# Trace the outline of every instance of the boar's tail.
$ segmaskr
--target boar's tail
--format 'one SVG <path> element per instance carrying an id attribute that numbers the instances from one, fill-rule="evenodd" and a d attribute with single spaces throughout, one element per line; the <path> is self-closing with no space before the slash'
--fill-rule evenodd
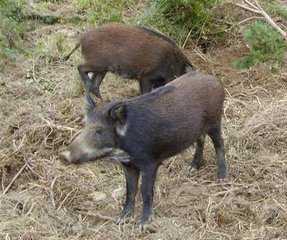
<path id="1" fill-rule="evenodd" d="M 62 59 L 65 61 L 67 61 L 70 57 L 80 46 L 80 42 L 78 42 L 68 55 L 67 55 Z"/>

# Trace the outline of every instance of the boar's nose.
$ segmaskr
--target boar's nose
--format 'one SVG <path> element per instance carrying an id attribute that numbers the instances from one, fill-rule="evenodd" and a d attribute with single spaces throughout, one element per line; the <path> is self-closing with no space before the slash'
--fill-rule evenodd
<path id="1" fill-rule="evenodd" d="M 71 152 L 67 150 L 62 152 L 59 154 L 61 160 L 65 163 L 71 163 Z"/>

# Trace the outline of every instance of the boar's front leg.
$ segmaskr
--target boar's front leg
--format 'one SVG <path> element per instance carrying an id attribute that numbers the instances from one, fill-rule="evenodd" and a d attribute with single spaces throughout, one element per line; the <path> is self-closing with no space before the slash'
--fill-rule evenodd
<path id="1" fill-rule="evenodd" d="M 155 163 L 149 163 L 143 168 L 145 169 L 141 169 L 142 173 L 142 178 L 141 191 L 143 202 L 143 211 L 142 216 L 140 222 L 140 227 L 142 228 L 146 222 L 147 223 L 150 220 L 152 213 L 154 189 L 154 185 L 156 177 L 157 171 L 159 165 Z"/>
<path id="2" fill-rule="evenodd" d="M 164 78 L 160 77 L 146 77 L 141 80 L 140 81 L 140 88 L 141 94 L 147 93 L 157 88 L 165 85 L 167 81 Z"/>
<path id="3" fill-rule="evenodd" d="M 135 197 L 137 192 L 138 186 L 139 170 L 136 168 L 127 164 L 122 164 L 125 175 L 126 181 L 126 199 L 121 213 L 119 218 L 117 219 L 116 223 L 119 224 L 125 221 L 125 218 L 127 218 L 133 215 L 135 202 Z"/>
<path id="4" fill-rule="evenodd" d="M 164 78 L 160 77 L 156 78 L 153 78 L 153 79 L 149 81 L 152 83 L 152 89 L 155 89 L 165 85 L 167 82 Z"/>
<path id="5" fill-rule="evenodd" d="M 85 88 L 85 89 L 88 93 L 91 92 L 92 84 L 93 86 L 91 79 L 90 79 L 88 74 L 90 73 L 94 73 L 94 71 L 93 67 L 89 65 L 83 64 L 84 65 L 79 65 L 78 67 L 78 71 Z"/>
<path id="6" fill-rule="evenodd" d="M 141 94 L 143 94 L 147 93 L 151 91 L 153 87 L 153 85 L 149 78 L 144 78 L 140 80 L 139 79 L 140 90 Z"/>

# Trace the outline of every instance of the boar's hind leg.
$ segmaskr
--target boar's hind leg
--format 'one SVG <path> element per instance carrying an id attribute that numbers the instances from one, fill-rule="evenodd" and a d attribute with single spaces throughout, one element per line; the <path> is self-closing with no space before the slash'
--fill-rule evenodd
<path id="1" fill-rule="evenodd" d="M 130 166 L 123 164 L 124 174 L 125 172 L 126 184 L 126 198 L 125 203 L 123 207 L 123 209 L 120 215 L 120 216 L 116 222 L 118 224 L 122 223 L 125 219 L 125 218 L 129 217 L 133 215 L 135 202 L 135 197 L 137 192 L 138 186 L 139 170 L 131 166 Z"/>
<path id="2" fill-rule="evenodd" d="M 78 66 L 78 70 L 82 81 L 83 81 L 85 89 L 88 93 L 92 92 L 93 93 L 98 97 L 101 98 L 99 87 L 103 78 L 104 78 L 105 74 L 106 73 L 98 73 L 93 66 L 84 64 Z M 90 73 L 94 74 L 93 75 L 90 79 L 89 74 Z"/>
<path id="3" fill-rule="evenodd" d="M 143 94 L 147 93 L 151 91 L 153 87 L 152 83 L 149 79 L 145 78 L 143 80 L 142 78 L 139 82 L 141 95 L 142 94 Z"/>
<path id="4" fill-rule="evenodd" d="M 101 97 L 100 88 L 101 83 L 105 76 L 106 72 L 102 72 L 104 73 L 98 73 L 93 75 L 92 80 L 92 87 L 91 91 L 99 98 L 103 98 Z"/>
<path id="5" fill-rule="evenodd" d="M 217 162 L 218 170 L 218 178 L 219 180 L 223 180 L 226 176 L 227 175 L 227 171 L 225 159 L 224 143 L 223 139 L 221 135 L 221 127 L 219 123 L 218 125 L 209 129 L 208 134 L 212 140 L 216 153 Z"/>
<path id="6" fill-rule="evenodd" d="M 203 154 L 205 138 L 205 134 L 203 134 L 203 135 L 199 137 L 196 143 L 196 148 L 193 160 L 192 159 L 190 171 L 192 171 L 194 169 L 198 170 L 202 165 Z"/>
<path id="7" fill-rule="evenodd" d="M 150 163 L 149 165 L 144 167 L 144 169 L 141 169 L 142 173 L 142 178 L 141 191 L 143 202 L 143 211 L 142 216 L 140 221 L 140 225 L 142 226 L 149 221 L 152 214 L 153 197 L 154 193 L 154 185 L 156 177 L 158 166 L 158 164 L 154 163 Z"/>
<path id="8" fill-rule="evenodd" d="M 159 77 L 159 78 L 154 79 L 150 81 L 152 84 L 152 89 L 155 89 L 159 87 L 163 86 L 168 82 L 163 78 Z"/>

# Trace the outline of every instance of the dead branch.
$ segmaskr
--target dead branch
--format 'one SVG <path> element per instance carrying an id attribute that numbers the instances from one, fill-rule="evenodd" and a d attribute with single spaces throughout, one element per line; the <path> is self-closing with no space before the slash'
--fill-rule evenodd
<path id="1" fill-rule="evenodd" d="M 5 195 L 9 190 L 13 184 L 20 175 L 25 169 L 28 165 L 28 162 L 26 162 L 22 167 L 13 178 L 9 184 L 5 189 L 2 194 L 3 195 Z"/>
<path id="2" fill-rule="evenodd" d="M 260 14 L 260 11 L 257 10 L 249 7 L 245 5 L 241 4 L 234 4 L 237 6 L 249 11 Z"/>
<path id="3" fill-rule="evenodd" d="M 67 131 L 74 132 L 78 131 L 77 129 L 66 126 L 61 125 L 57 125 L 53 123 L 53 122 L 46 119 L 42 117 L 41 118 L 50 128 L 54 128 L 58 130 Z"/>
<path id="4" fill-rule="evenodd" d="M 255 2 L 253 2 L 250 0 L 244 0 L 244 4 L 236 3 L 235 5 L 248 11 L 250 11 L 254 13 L 262 15 L 267 22 L 281 34 L 286 41 L 287 41 L 287 33 L 277 24 L 274 21 L 261 6 L 258 2 L 257 0 L 252 0 Z"/>
<path id="5" fill-rule="evenodd" d="M 108 221 L 114 221 L 114 218 L 107 216 L 101 215 L 103 214 L 97 213 L 95 215 L 95 213 L 80 211 L 79 212 L 79 213 L 84 215 L 98 218 L 101 220 Z"/>
<path id="6" fill-rule="evenodd" d="M 264 17 L 254 16 L 247 18 L 241 21 L 237 24 L 235 25 L 240 25 L 252 20 L 257 19 L 264 19 Z"/>

